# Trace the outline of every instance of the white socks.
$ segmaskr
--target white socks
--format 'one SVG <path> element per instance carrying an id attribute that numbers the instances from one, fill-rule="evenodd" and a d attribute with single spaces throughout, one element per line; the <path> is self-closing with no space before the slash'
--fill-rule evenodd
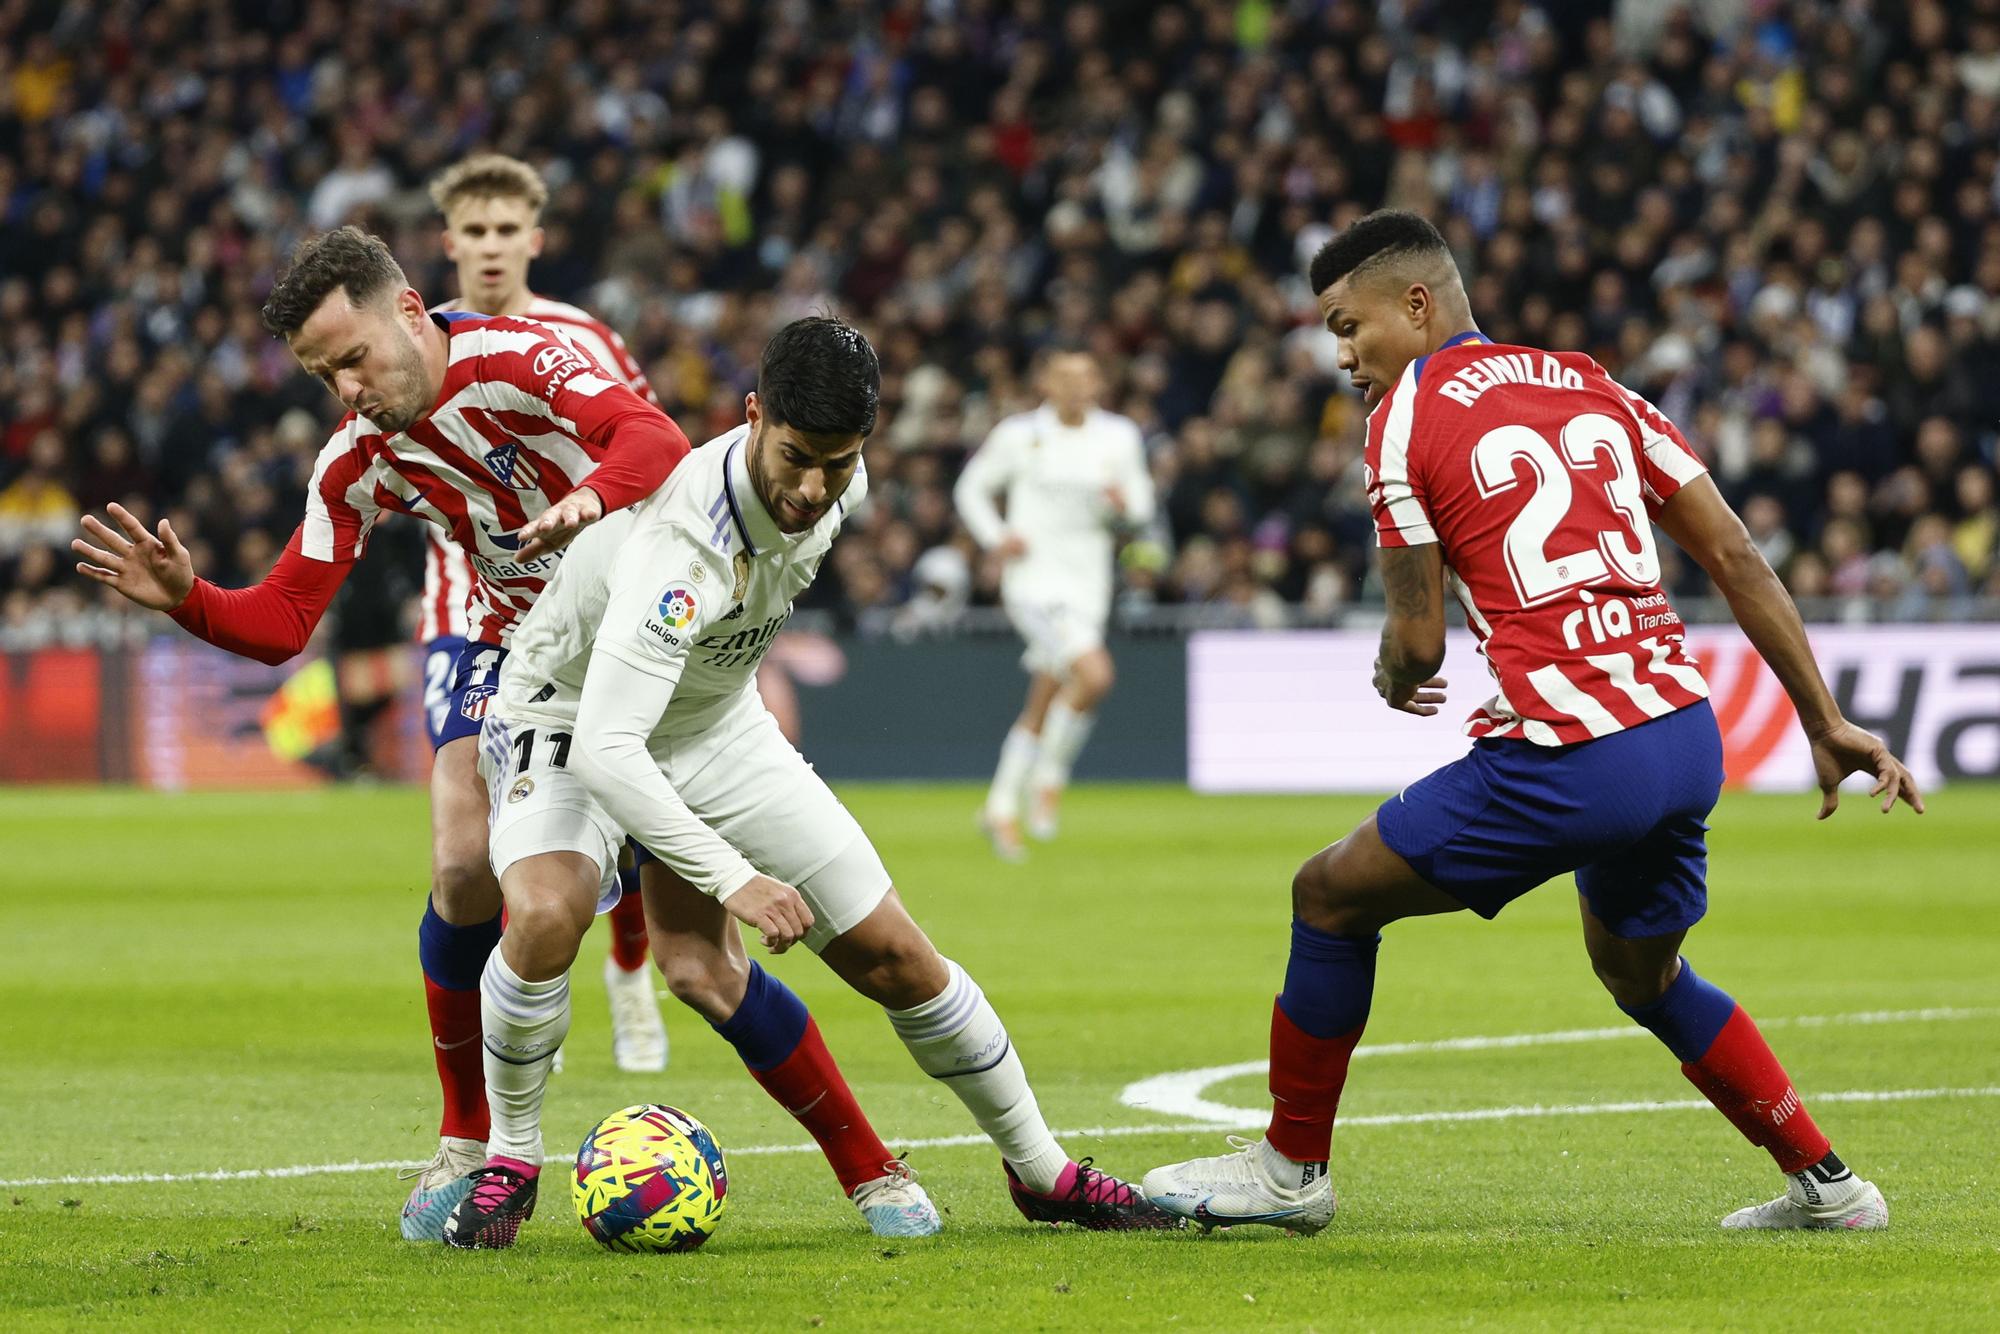
<path id="1" fill-rule="evenodd" d="M 1006 736 L 986 803 L 986 811 L 993 819 L 1018 819 L 1022 792 L 1037 756 L 1038 737 L 1016 723 Z"/>
<path id="2" fill-rule="evenodd" d="M 1070 1158 L 1050 1133 L 1004 1026 L 976 983 L 953 960 L 944 960 L 950 978 L 941 994 L 909 1010 L 887 1011 L 890 1021 L 919 1065 L 928 1074 L 948 1084 L 1029 1190 L 1041 1192 L 1052 1190 Z"/>
<path id="3" fill-rule="evenodd" d="M 568 1033 L 571 1014 L 568 974 L 540 982 L 523 981 L 505 962 L 501 948 L 491 951 L 481 977 L 481 1016 L 484 1035 L 484 1069 L 492 1124 L 488 1142 L 488 1156 L 513 1158 L 539 1166 L 543 1156 L 541 1113 L 551 1061 Z"/>
<path id="4" fill-rule="evenodd" d="M 1067 785 L 1074 762 L 1087 740 L 1095 722 L 1095 712 L 1077 712 L 1059 697 L 1050 706 L 1041 732 L 1040 743 L 1031 775 L 1032 785 L 1037 789 L 1062 789 Z"/>

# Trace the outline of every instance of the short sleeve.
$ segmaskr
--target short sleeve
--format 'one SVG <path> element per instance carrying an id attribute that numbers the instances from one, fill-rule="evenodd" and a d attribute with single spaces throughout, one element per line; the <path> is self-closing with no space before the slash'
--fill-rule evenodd
<path id="1" fill-rule="evenodd" d="M 1402 547 L 1437 543 L 1413 446 L 1418 362 L 1414 362 L 1368 419 L 1365 456 L 1368 498 L 1380 547 Z"/>
<path id="2" fill-rule="evenodd" d="M 1679 429 L 1647 399 L 1619 385 L 1618 389 L 1623 394 L 1637 426 L 1640 444 L 1638 463 L 1644 497 L 1650 512 L 1657 518 L 1658 507 L 1685 485 L 1706 473 L 1707 469 Z"/>

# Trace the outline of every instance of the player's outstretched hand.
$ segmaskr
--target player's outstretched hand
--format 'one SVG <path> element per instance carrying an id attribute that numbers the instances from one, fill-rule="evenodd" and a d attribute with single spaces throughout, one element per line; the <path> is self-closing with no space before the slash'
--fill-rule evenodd
<path id="1" fill-rule="evenodd" d="M 1881 739 L 1843 718 L 1831 728 L 1809 737 L 1816 774 L 1823 796 L 1818 818 L 1824 820 L 1838 808 L 1838 784 L 1851 773 L 1865 772 L 1878 779 L 1870 794 L 1882 798 L 1881 812 L 1888 813 L 1900 798 L 1919 814 L 1924 812 L 1923 798 L 1909 770 L 1892 754 Z"/>
<path id="2" fill-rule="evenodd" d="M 82 559 L 76 567 L 80 574 L 113 588 L 138 605 L 159 611 L 172 611 L 187 598 L 195 580 L 191 558 L 164 517 L 158 524 L 156 535 L 123 507 L 113 502 L 107 512 L 121 531 L 115 531 L 94 516 L 84 516 L 81 526 L 101 547 L 79 538 L 72 541 L 72 551 Z"/>
<path id="3" fill-rule="evenodd" d="M 765 947 L 773 953 L 782 953 L 802 939 L 814 920 L 811 910 L 795 888 L 766 876 L 758 875 L 727 897 L 722 904 L 728 912 L 760 933 Z"/>
<path id="4" fill-rule="evenodd" d="M 1447 678 L 1435 677 L 1414 685 L 1405 686 L 1392 682 L 1378 660 L 1375 681 L 1378 693 L 1391 708 L 1418 716 L 1435 716 L 1446 701 Z"/>
<path id="5" fill-rule="evenodd" d="M 532 560 L 563 548 L 586 527 L 604 516 L 603 503 L 593 488 L 583 486 L 575 489 L 532 521 L 522 526 L 515 535 L 522 543 L 517 553 L 520 560 Z"/>

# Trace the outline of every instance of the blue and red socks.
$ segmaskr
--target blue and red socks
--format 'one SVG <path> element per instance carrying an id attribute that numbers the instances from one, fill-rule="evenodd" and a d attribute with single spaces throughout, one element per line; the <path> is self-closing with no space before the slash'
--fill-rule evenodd
<path id="1" fill-rule="evenodd" d="M 1380 936 L 1335 936 L 1295 919 L 1284 988 L 1273 1006 L 1268 1080 L 1274 1109 L 1264 1142 L 1285 1158 L 1299 1164 L 1323 1165 L 1329 1156 L 1331 1132 L 1352 1054 L 1364 1031 L 1370 1009 Z"/>
<path id="2" fill-rule="evenodd" d="M 487 961 L 501 937 L 501 917 L 465 926 L 452 925 L 438 915 L 428 898 L 419 931 L 419 956 L 425 979 L 427 1009 L 443 1102 L 440 1135 L 485 1142 L 491 1125 L 483 1071 L 480 977 Z"/>
<path id="3" fill-rule="evenodd" d="M 641 893 L 638 867 L 620 869 L 618 876 L 623 894 L 619 902 L 606 914 L 611 935 L 611 957 L 615 966 L 627 973 L 637 972 L 647 966 L 649 937 Z"/>
<path id="4" fill-rule="evenodd" d="M 1836 1176 L 1843 1172 L 1826 1138 L 1805 1109 L 1791 1081 L 1748 1014 L 1728 994 L 1697 976 L 1683 957 L 1678 975 L 1658 1001 L 1642 1007 L 1619 1006 L 1627 1015 L 1655 1034 L 1682 1062 L 1682 1073 L 1750 1142 L 1769 1152 L 1781 1170 L 1794 1175 L 1830 1161 Z"/>
<path id="5" fill-rule="evenodd" d="M 745 995 L 734 1014 L 713 1029 L 732 1045 L 760 1085 L 813 1136 L 847 1195 L 863 1184 L 882 1177 L 892 1156 L 865 1117 L 803 1002 L 791 990 L 752 961 Z"/>

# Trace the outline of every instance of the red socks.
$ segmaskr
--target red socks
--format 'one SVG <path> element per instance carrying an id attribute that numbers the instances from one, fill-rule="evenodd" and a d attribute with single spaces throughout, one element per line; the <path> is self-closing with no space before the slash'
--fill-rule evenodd
<path id="1" fill-rule="evenodd" d="M 642 898 L 637 894 L 626 894 L 607 915 L 611 939 L 611 956 L 616 966 L 626 972 L 635 972 L 645 967 L 648 959 L 648 933 Z"/>
<path id="2" fill-rule="evenodd" d="M 1768 1151 L 1782 1171 L 1793 1174 L 1816 1164 L 1830 1152 L 1830 1144 L 1802 1104 L 1787 1075 L 1748 1014 L 1740 1006 L 1735 1008 L 1700 1060 L 1682 1064 L 1683 1075 L 1722 1112 L 1751 1143 Z"/>
<path id="3" fill-rule="evenodd" d="M 893 1156 L 875 1133 L 822 1040 L 816 1023 L 808 1019 L 803 1036 L 789 1056 L 775 1067 L 750 1072 L 771 1097 L 795 1117 L 820 1146 L 845 1193 L 851 1195 L 857 1187 L 884 1175 L 884 1166 Z"/>
<path id="4" fill-rule="evenodd" d="M 1351 1056 L 1365 1028 L 1363 1024 L 1333 1038 L 1315 1038 L 1297 1027 L 1279 1004 L 1274 1002 L 1270 1043 L 1269 1088 L 1275 1105 L 1266 1138 L 1271 1147 L 1295 1162 L 1324 1162 L 1329 1158 L 1331 1131 Z"/>
<path id="5" fill-rule="evenodd" d="M 439 1132 L 445 1136 L 485 1141 L 489 1136 L 490 1118 L 483 1073 L 482 1025 L 479 990 L 448 990 L 425 978 L 428 1013 L 438 1074 L 445 1103 Z"/>

